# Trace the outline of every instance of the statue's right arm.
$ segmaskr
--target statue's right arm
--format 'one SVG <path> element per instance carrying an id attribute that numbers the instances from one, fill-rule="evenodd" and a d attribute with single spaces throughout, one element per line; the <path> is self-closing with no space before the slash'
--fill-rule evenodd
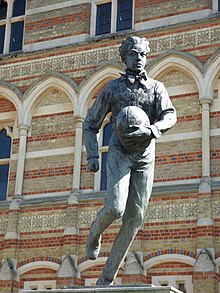
<path id="1" fill-rule="evenodd" d="M 99 168 L 99 164 L 98 160 L 99 156 L 98 147 L 97 133 L 98 133 L 101 127 L 103 121 L 107 113 L 110 112 L 110 107 L 108 101 L 107 92 L 106 87 L 98 96 L 95 101 L 91 108 L 89 110 L 83 124 L 84 140 L 85 145 L 87 153 L 88 167 L 90 171 L 97 172 Z"/>
<path id="2" fill-rule="evenodd" d="M 89 170 L 89 171 L 93 172 L 97 172 L 99 169 L 99 162 L 98 158 L 89 158 L 88 161 L 87 166 Z"/>

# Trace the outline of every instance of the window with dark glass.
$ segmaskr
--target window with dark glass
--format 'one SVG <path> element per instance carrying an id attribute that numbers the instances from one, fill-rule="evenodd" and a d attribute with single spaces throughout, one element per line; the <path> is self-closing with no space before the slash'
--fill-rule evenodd
<path id="1" fill-rule="evenodd" d="M 5 33 L 5 25 L 1 25 L 3 26 L 0 26 L 0 54 L 3 54 L 4 49 L 4 45 Z"/>
<path id="2" fill-rule="evenodd" d="M 102 153 L 102 157 L 101 172 L 101 183 L 100 190 L 107 190 L 107 176 L 106 167 L 107 157 L 107 153 Z"/>
<path id="3" fill-rule="evenodd" d="M 12 17 L 15 17 L 20 16 L 25 14 L 25 7 L 26 1 L 24 0 L 15 0 L 13 6 L 13 10 Z"/>
<path id="4" fill-rule="evenodd" d="M 11 139 L 7 134 L 6 130 L 4 129 L 3 128 L 0 132 L 0 200 L 4 200 L 6 199 L 8 183 L 9 166 L 9 162 L 11 151 Z"/>
<path id="5" fill-rule="evenodd" d="M 117 31 L 125 30 L 127 29 L 131 29 L 132 27 L 132 0 L 118 0 L 117 13 Z"/>
<path id="6" fill-rule="evenodd" d="M 179 283 L 178 286 L 178 288 L 181 292 L 186 293 L 187 293 L 186 289 L 185 288 L 185 283 Z"/>
<path id="7" fill-rule="evenodd" d="M 8 4 L 5 0 L 0 0 L 0 54 L 4 54 L 10 52 L 18 51 L 22 50 L 23 44 L 24 25 L 26 0 L 20 0 L 8 1 Z"/>
<path id="8" fill-rule="evenodd" d="M 5 129 L 2 129 L 0 132 L 0 159 L 10 158 L 11 141 L 11 139 L 8 135 L 7 137 L 7 133 Z"/>
<path id="9" fill-rule="evenodd" d="M 103 132 L 103 142 L 102 146 L 107 146 L 109 145 L 109 141 L 112 134 L 112 122 L 110 121 L 109 123 L 105 125 Z"/>
<path id="10" fill-rule="evenodd" d="M 168 286 L 168 282 L 160 282 L 160 285 L 163 286 Z"/>
<path id="11" fill-rule="evenodd" d="M 97 6 L 96 26 L 96 35 L 99 35 L 109 33 L 111 32 L 111 11 L 112 3 L 111 2 L 107 3 L 101 4 Z"/>
<path id="12" fill-rule="evenodd" d="M 220 11 L 220 0 L 218 0 L 218 11 Z"/>
<path id="13" fill-rule="evenodd" d="M 102 190 L 106 190 L 107 188 L 107 179 L 106 166 L 107 156 L 107 152 L 103 152 L 102 155 L 101 173 L 101 184 L 100 189 Z M 104 127 L 103 132 L 103 141 L 102 146 L 107 146 L 109 145 L 109 141 L 112 134 L 112 123 L 111 121 Z"/>
<path id="14" fill-rule="evenodd" d="M 0 1 L 0 20 L 6 19 L 7 13 L 7 2 L 3 1 Z"/>
<path id="15" fill-rule="evenodd" d="M 6 165 L 0 165 L 0 201 L 5 200 L 6 200 L 7 191 L 8 181 L 9 164 L 4 164 Z"/>
<path id="16" fill-rule="evenodd" d="M 95 35 L 100 35 L 109 33 L 113 33 L 117 31 L 127 30 L 132 28 L 133 5 L 133 0 L 113 0 L 109 2 L 101 4 L 97 4 L 96 9 L 96 20 Z M 114 23 L 111 22 L 114 20 Z"/>
<path id="17" fill-rule="evenodd" d="M 11 52 L 20 50 L 22 49 L 23 39 L 23 35 L 24 23 L 23 21 L 21 22 L 16 22 L 11 24 L 11 34 L 10 43 L 10 47 L 9 51 Z"/>
<path id="18" fill-rule="evenodd" d="M 0 53 L 1 55 L 4 51 L 4 47 L 5 33 L 5 22 L 3 22 L 0 26 Z M 7 16 L 7 2 L 3 1 L 0 1 L 0 20 L 5 20 Z"/>
<path id="19" fill-rule="evenodd" d="M 9 52 L 11 52 L 18 51 L 22 49 L 23 41 L 24 22 L 25 21 L 19 21 L 11 24 L 11 30 L 10 43 Z M 12 16 L 13 17 L 21 16 L 25 14 L 25 8 L 26 0 L 15 0 L 13 5 L 13 9 Z"/>

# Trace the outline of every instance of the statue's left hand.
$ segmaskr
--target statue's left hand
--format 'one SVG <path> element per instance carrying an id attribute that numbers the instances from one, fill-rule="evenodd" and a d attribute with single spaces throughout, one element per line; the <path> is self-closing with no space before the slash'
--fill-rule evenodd
<path id="1" fill-rule="evenodd" d="M 153 134 L 150 128 L 144 126 L 140 126 L 140 124 L 138 127 L 134 127 L 132 131 L 126 134 L 124 134 L 124 139 L 123 139 L 125 147 L 126 148 L 130 150 L 136 150 L 140 149 L 141 146 L 143 146 L 147 147 L 150 143 L 151 139 L 154 138 Z"/>
<path id="2" fill-rule="evenodd" d="M 141 140 L 145 141 L 146 140 L 150 140 L 154 137 L 152 132 L 150 128 L 149 127 L 141 126 L 141 125 L 137 127 L 135 131 L 125 134 L 124 136 L 129 139 L 136 138 L 141 141 Z"/>

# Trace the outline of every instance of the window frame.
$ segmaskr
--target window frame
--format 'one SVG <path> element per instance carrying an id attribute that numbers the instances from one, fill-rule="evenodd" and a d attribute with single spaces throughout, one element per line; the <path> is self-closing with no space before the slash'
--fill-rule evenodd
<path id="1" fill-rule="evenodd" d="M 184 284 L 187 293 L 193 293 L 193 288 L 192 275 L 181 275 L 181 272 L 180 275 L 176 275 L 158 276 L 152 276 L 152 284 L 156 286 L 160 286 L 163 284 L 167 283 L 168 285 L 169 286 L 173 286 L 171 287 L 178 288 L 179 286 L 179 284 Z"/>
<path id="2" fill-rule="evenodd" d="M 132 30 L 134 27 L 134 0 L 132 0 L 132 27 L 129 29 L 121 30 L 117 31 L 117 14 L 118 0 L 92 0 L 91 7 L 91 14 L 90 31 L 90 35 L 98 37 L 111 34 L 116 33 L 121 33 L 128 30 Z M 110 33 L 108 34 L 109 33 L 104 34 L 96 35 L 96 28 L 97 10 L 97 6 L 103 4 L 108 3 L 110 2 L 112 3 L 111 12 L 111 23 L 110 28 L 111 26 Z"/>
<path id="3" fill-rule="evenodd" d="M 84 285 L 87 286 L 94 286 L 96 283 L 98 279 L 99 278 L 85 278 L 85 282 Z M 122 285 L 122 278 L 120 277 L 118 277 L 114 279 L 113 284 L 114 285 Z"/>
<path id="4" fill-rule="evenodd" d="M 24 284 L 23 289 L 26 290 L 49 290 L 47 291 L 54 289 L 56 289 L 56 280 L 51 280 L 39 281 L 35 280 L 37 281 L 25 281 Z M 51 289 L 48 288 L 50 287 Z"/>
<path id="5" fill-rule="evenodd" d="M 220 0 L 212 0 L 212 11 L 214 12 L 218 12 L 219 14 L 220 10 Z"/>
<path id="6" fill-rule="evenodd" d="M 1 202 L 5 200 L 7 200 L 8 196 L 9 181 L 10 169 L 11 163 L 10 165 L 12 154 L 12 150 L 13 138 L 12 134 L 11 127 L 4 125 L 0 124 L 0 131 L 4 129 L 6 130 L 6 135 L 11 138 L 10 152 L 10 156 L 9 157 L 0 159 L 0 163 L 1 167 L 3 165 L 8 165 L 8 171 L 7 186 L 5 199 L 0 199 L 0 203 Z"/>
<path id="7" fill-rule="evenodd" d="M 5 0 L 5 3 L 6 1 L 8 5 L 7 9 L 6 18 L 1 20 L 0 21 L 0 26 L 6 25 L 5 26 L 5 34 L 4 41 L 3 50 L 2 54 L 0 51 L 0 55 L 8 54 L 8 53 L 12 54 L 16 52 L 19 52 L 23 50 L 24 42 L 25 23 L 26 15 L 26 0 L 25 1 L 25 11 L 24 15 L 16 16 L 13 17 L 13 8 L 14 2 L 17 0 Z M 18 50 L 10 51 L 11 37 L 11 28 L 13 23 L 17 23 L 18 22 L 22 22 L 24 23 L 23 28 L 22 44 L 22 48 Z"/>

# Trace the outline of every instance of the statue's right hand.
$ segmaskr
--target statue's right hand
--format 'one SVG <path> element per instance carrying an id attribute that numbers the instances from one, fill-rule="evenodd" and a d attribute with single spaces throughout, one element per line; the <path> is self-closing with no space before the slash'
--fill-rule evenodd
<path id="1" fill-rule="evenodd" d="M 89 161 L 88 162 L 87 164 L 89 171 L 93 172 L 97 172 L 99 169 L 99 162 L 98 158 L 91 158 L 87 160 Z"/>

